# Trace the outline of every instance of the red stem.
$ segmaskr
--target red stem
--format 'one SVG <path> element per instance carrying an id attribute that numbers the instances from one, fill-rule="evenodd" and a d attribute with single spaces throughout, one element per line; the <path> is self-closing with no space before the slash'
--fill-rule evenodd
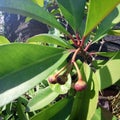
<path id="1" fill-rule="evenodd" d="M 89 48 L 92 42 L 89 42 L 85 48 L 84 51 L 86 52 Z"/>
<path id="2" fill-rule="evenodd" d="M 87 37 L 83 36 L 81 42 L 80 46 L 81 48 L 84 44 L 86 38 Z"/>
<path id="3" fill-rule="evenodd" d="M 78 46 L 80 46 L 81 42 L 80 40 L 79 33 L 76 33 L 77 45 Z"/>
<path id="4" fill-rule="evenodd" d="M 55 77 L 56 77 L 69 66 L 69 63 L 67 64 L 58 71 L 55 75 Z"/>
<path id="5" fill-rule="evenodd" d="M 76 39 L 80 41 L 79 33 L 76 33 Z"/>
<path id="6" fill-rule="evenodd" d="M 75 46 L 77 46 L 77 42 L 75 40 L 72 35 L 67 36 L 72 40 Z"/>
<path id="7" fill-rule="evenodd" d="M 81 48 L 79 48 L 81 47 L 77 48 L 72 57 L 71 62 L 72 63 L 76 62 L 75 61 L 75 59 L 77 55 Z"/>
<path id="8" fill-rule="evenodd" d="M 77 71 L 78 76 L 78 80 L 81 81 L 82 81 L 82 76 L 77 64 L 76 63 L 75 61 L 74 63 L 73 63 Z"/>

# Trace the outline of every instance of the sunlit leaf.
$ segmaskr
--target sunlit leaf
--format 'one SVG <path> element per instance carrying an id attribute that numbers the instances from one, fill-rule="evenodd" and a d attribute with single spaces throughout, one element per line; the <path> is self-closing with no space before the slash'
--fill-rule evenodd
<path id="1" fill-rule="evenodd" d="M 119 74 L 120 68 L 120 52 L 117 52 L 115 56 L 110 60 L 102 67 L 98 70 L 97 70 L 95 74 L 96 74 L 97 79 L 99 83 L 99 88 L 102 89 L 106 88 L 112 85 L 119 80 L 120 80 L 120 72 Z"/>
<path id="2" fill-rule="evenodd" d="M 38 113 L 38 114 L 35 115 L 34 117 L 32 117 L 30 120 L 54 120 L 54 117 L 57 117 L 57 120 L 62 120 L 61 118 L 64 118 L 64 120 L 65 120 L 65 118 L 67 115 L 70 114 L 71 111 L 70 111 L 71 109 L 73 99 L 66 99 L 66 98 L 63 99 L 57 102 L 55 104 L 52 105 L 51 106 Z M 61 112 L 63 113 L 62 116 L 59 116 L 59 113 L 60 113 L 60 115 L 61 115 Z M 59 116 L 58 118 L 57 116 Z M 64 111 L 64 113 L 63 112 Z M 56 115 L 58 115 L 56 116 Z M 55 120 L 56 120 L 56 119 Z"/>
<path id="3" fill-rule="evenodd" d="M 101 117 L 102 117 L 101 114 L 102 116 L 101 112 L 101 108 L 99 107 L 98 107 L 95 112 L 95 113 L 92 118 L 92 120 L 102 120 Z"/>
<path id="4" fill-rule="evenodd" d="M 118 23 L 120 22 L 120 5 L 118 5 L 117 8 L 114 9 L 112 13 L 109 14 L 111 15 L 109 15 L 102 21 L 98 27 L 98 29 L 97 29 L 95 37 L 93 41 L 96 42 L 103 37 L 108 34 L 109 34 L 108 30 L 110 29 Z M 113 33 L 112 30 L 111 33 Z M 117 31 L 116 32 L 119 34 Z"/>
<path id="5" fill-rule="evenodd" d="M 102 0 L 90 0 L 89 5 L 87 19 L 86 26 L 84 34 L 84 36 L 86 36 L 101 22 L 111 11 L 112 13 L 112 11 L 120 2 L 120 0 L 113 0 L 115 1 L 111 0 L 107 1 L 109 0 L 100 1 Z"/>
<path id="6" fill-rule="evenodd" d="M 34 42 L 32 43 L 36 42 L 37 44 L 37 42 L 46 43 L 56 44 L 57 45 L 68 48 L 72 48 L 72 47 L 68 42 L 63 39 L 59 38 L 58 36 L 47 34 L 39 34 L 41 35 L 37 35 L 32 37 L 27 40 L 28 43 L 30 43 Z"/>
<path id="7" fill-rule="evenodd" d="M 91 119 L 94 114 L 97 106 L 98 100 L 98 82 L 95 77 L 94 73 L 90 70 L 89 66 L 84 64 L 83 70 L 81 71 L 82 73 L 83 80 L 86 80 L 87 84 L 87 89 L 80 92 L 77 92 L 73 105 L 72 111 L 71 113 L 70 120 L 91 120 Z M 88 74 L 86 74 L 86 69 L 87 71 Z"/>
<path id="8" fill-rule="evenodd" d="M 64 62 L 66 58 L 69 54 L 69 52 L 65 51 L 64 50 L 64 49 L 55 48 L 51 47 L 47 47 L 38 45 L 28 44 L 22 44 L 18 43 L 20 44 L 9 44 L 0 46 L 0 55 L 2 59 L 0 59 L 0 102 L 0 106 L 1 106 L 15 99 L 33 87 L 40 82 L 45 79 L 59 66 Z"/>
<path id="9" fill-rule="evenodd" d="M 31 0 L 36 3 L 42 7 L 44 6 L 44 0 Z"/>
<path id="10" fill-rule="evenodd" d="M 53 101 L 59 94 L 55 92 L 54 92 L 49 88 L 51 87 L 46 87 L 48 88 L 45 88 L 39 91 L 29 102 L 27 106 L 28 106 L 28 110 L 30 111 L 34 111 L 40 109 L 44 107 Z"/>
<path id="11" fill-rule="evenodd" d="M 70 25 L 71 25 L 75 32 L 79 32 L 82 20 L 84 13 L 84 11 L 86 0 L 75 0 L 77 1 L 71 0 L 57 0 L 59 4 L 59 6 L 64 16 Z"/>
<path id="12" fill-rule="evenodd" d="M 6 44 L 10 43 L 7 38 L 3 37 L 5 36 L 0 36 L 0 44 Z"/>

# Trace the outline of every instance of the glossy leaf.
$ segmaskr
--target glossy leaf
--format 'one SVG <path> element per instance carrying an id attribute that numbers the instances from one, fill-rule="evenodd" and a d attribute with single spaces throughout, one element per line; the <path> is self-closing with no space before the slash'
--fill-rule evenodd
<path id="1" fill-rule="evenodd" d="M 86 26 L 84 34 L 84 36 L 86 36 L 101 22 L 111 11 L 112 13 L 112 11 L 120 2 L 120 0 L 113 0 L 115 1 L 111 0 L 107 1 L 109 0 L 100 1 L 102 0 L 90 0 L 89 5 L 87 19 Z M 107 7 L 108 6 L 110 7 Z"/>
<path id="2" fill-rule="evenodd" d="M 34 111 L 42 108 L 46 106 L 54 100 L 59 94 L 55 92 L 54 92 L 49 88 L 51 87 L 46 87 L 48 88 L 45 88 L 39 91 L 29 102 L 27 106 L 28 106 L 28 110 L 30 111 Z"/>
<path id="3" fill-rule="evenodd" d="M 44 0 L 31 0 L 36 3 L 42 7 L 44 6 Z"/>
<path id="4" fill-rule="evenodd" d="M 83 80 L 86 80 L 87 84 L 87 89 L 80 92 L 77 92 L 73 105 L 73 108 L 71 113 L 70 120 L 91 120 L 91 119 L 94 114 L 97 106 L 98 100 L 98 83 L 93 72 L 90 69 L 88 65 L 84 64 L 84 66 L 81 72 L 82 74 Z M 87 72 L 88 74 L 85 73 Z"/>
<path id="5" fill-rule="evenodd" d="M 120 36 L 120 30 L 110 30 L 108 33 L 109 35 Z"/>
<path id="6" fill-rule="evenodd" d="M 82 20 L 84 13 L 84 11 L 86 0 L 75 0 L 77 1 L 71 0 L 57 0 L 60 8 L 64 16 L 68 22 L 74 30 L 75 32 L 79 32 Z"/>
<path id="7" fill-rule="evenodd" d="M 119 5 L 112 11 L 114 12 L 110 13 L 111 14 L 107 16 L 98 27 L 98 31 L 97 29 L 95 37 L 93 41 L 96 42 L 106 35 L 107 35 L 107 33 L 109 30 L 110 29 L 118 23 L 120 22 L 120 5 Z"/>
<path id="8" fill-rule="evenodd" d="M 97 70 L 95 74 L 96 74 L 97 79 L 99 83 L 99 86 L 100 90 L 108 87 L 112 85 L 120 79 L 120 72 L 119 74 L 120 68 L 120 59 L 119 61 L 120 57 L 120 52 L 117 52 L 115 56 L 110 60 L 102 67 L 98 70 Z"/>
<path id="9" fill-rule="evenodd" d="M 68 103 L 64 106 L 65 107 L 61 110 L 55 115 L 51 118 L 49 119 L 52 120 L 69 120 L 69 115 L 70 117 L 72 107 L 73 99 L 69 97 L 69 99 Z"/>
<path id="10" fill-rule="evenodd" d="M 51 47 L 47 47 L 38 45 L 28 44 L 7 44 L 9 45 L 4 45 L 0 46 L 0 55 L 2 59 L 0 59 L 0 102 L 0 106 L 4 105 L 11 101 L 15 99 L 39 83 L 44 79 L 48 77 L 57 67 L 61 65 L 69 54 L 70 53 L 61 49 Z"/>
<path id="11" fill-rule="evenodd" d="M 7 38 L 3 37 L 5 36 L 0 36 L 0 44 L 6 44 L 10 43 Z"/>
<path id="12" fill-rule="evenodd" d="M 67 99 L 65 98 L 59 101 L 47 108 L 40 112 L 32 118 L 29 120 L 53 120 L 53 119 L 56 115 L 60 115 L 58 114 L 63 111 L 65 112 L 61 115 L 63 116 L 58 116 L 60 117 L 56 120 L 61 120 L 63 119 L 59 118 L 64 116 L 65 118 L 66 115 L 67 114 L 65 113 L 70 114 L 70 110 L 72 109 L 68 109 L 71 107 L 72 103 L 72 99 Z"/>
<path id="13" fill-rule="evenodd" d="M 58 22 L 57 21 L 54 16 L 51 15 L 51 14 L 44 10 L 45 9 L 41 7 L 32 1 L 30 0 L 16 0 L 18 1 L 14 0 L 0 0 L 0 10 L 2 10 L 8 12 L 19 14 L 30 17 L 31 18 L 33 18 L 44 23 L 54 27 L 58 29 L 62 32 L 68 34 L 68 33 L 62 25 Z"/>
<path id="14" fill-rule="evenodd" d="M 37 44 L 37 42 L 46 43 L 56 44 L 57 45 L 68 48 L 72 48 L 72 46 L 70 46 L 70 44 L 66 41 L 54 35 L 46 34 L 39 34 L 41 35 L 37 35 L 32 37 L 27 40 L 28 43 L 32 43 L 36 42 Z"/>
<path id="15" fill-rule="evenodd" d="M 95 112 L 94 117 L 93 115 L 92 120 L 104 120 L 100 117 L 103 117 L 100 115 L 102 115 L 100 107 L 98 107 Z"/>
<path id="16" fill-rule="evenodd" d="M 70 74 L 67 76 L 68 78 L 67 82 L 63 85 L 57 84 L 49 84 L 51 89 L 55 92 L 57 92 L 59 94 L 66 94 L 71 87 L 71 78 Z"/>

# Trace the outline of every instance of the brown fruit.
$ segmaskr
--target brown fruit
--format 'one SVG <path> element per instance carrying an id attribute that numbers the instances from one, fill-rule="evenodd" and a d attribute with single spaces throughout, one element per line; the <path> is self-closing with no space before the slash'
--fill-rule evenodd
<path id="1" fill-rule="evenodd" d="M 59 75 L 57 78 L 57 83 L 61 84 L 61 85 L 65 84 L 67 80 L 67 76 L 65 75 Z"/>

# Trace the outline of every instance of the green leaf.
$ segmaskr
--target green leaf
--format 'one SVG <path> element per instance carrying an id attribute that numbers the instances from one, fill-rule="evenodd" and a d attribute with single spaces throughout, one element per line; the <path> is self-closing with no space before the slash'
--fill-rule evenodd
<path id="1" fill-rule="evenodd" d="M 7 38 L 3 37 L 5 36 L 0 36 L 0 44 L 6 44 L 10 43 Z"/>
<path id="2" fill-rule="evenodd" d="M 32 1 L 30 0 L 16 0 L 18 1 L 14 0 L 0 0 L 0 10 L 13 13 L 19 14 L 30 17 L 31 18 L 35 19 L 49 25 L 54 27 L 58 29 L 62 32 L 68 34 L 68 33 L 62 25 L 58 22 L 57 21 L 54 16 L 51 15 L 51 14 L 44 10 L 45 9 L 41 7 Z"/>
<path id="3" fill-rule="evenodd" d="M 36 3 L 42 7 L 44 6 L 44 0 L 31 0 Z"/>
<path id="4" fill-rule="evenodd" d="M 62 49 L 50 47 L 43 46 L 30 44 L 22 44 L 18 43 L 20 44 L 9 44 L 0 46 L 0 55 L 2 59 L 0 59 L 0 102 L 0 106 L 4 105 L 15 99 L 39 83 L 43 80 L 47 78 L 53 71 L 57 69 L 57 67 L 61 65 L 65 60 L 69 54 L 69 52 Z"/>
<path id="5" fill-rule="evenodd" d="M 69 73 L 67 77 L 68 77 L 68 78 L 67 82 L 63 85 L 57 84 L 51 84 L 49 83 L 51 89 L 59 94 L 66 94 L 71 87 L 71 77 Z"/>
<path id="6" fill-rule="evenodd" d="M 66 119 L 62 119 L 60 118 L 66 117 L 66 112 L 68 116 L 69 113 L 70 115 L 70 110 L 72 110 L 68 108 L 71 108 L 72 103 L 73 99 L 68 98 L 70 99 L 65 98 L 59 101 L 47 108 L 40 112 L 32 118 L 30 119 L 33 120 L 55 120 L 53 118 L 57 116 L 55 115 L 59 115 L 59 113 L 63 112 L 61 113 L 63 113 L 62 116 L 60 116 L 56 119 L 59 120 L 64 120 Z"/>
<path id="7" fill-rule="evenodd" d="M 111 0 L 107 1 L 109 0 L 100 1 L 102 0 L 90 0 L 88 11 L 86 26 L 84 34 L 84 36 L 86 36 L 101 22 L 111 11 L 112 13 L 112 11 L 120 2 L 120 0 L 113 0 L 115 1 Z"/>
<path id="8" fill-rule="evenodd" d="M 112 57 L 116 54 L 116 51 L 112 51 L 114 52 L 96 52 L 96 54 L 102 56 L 111 58 Z"/>
<path id="9" fill-rule="evenodd" d="M 74 30 L 75 32 L 79 32 L 82 20 L 84 13 L 84 11 L 86 0 L 75 0 L 77 1 L 71 0 L 57 0 L 58 2 L 58 4 L 64 16 L 68 22 Z"/>
<path id="10" fill-rule="evenodd" d="M 102 67 L 98 70 L 97 70 L 95 74 L 96 74 L 97 79 L 99 83 L 99 88 L 100 90 L 108 87 L 112 85 L 120 79 L 120 72 L 119 74 L 120 68 L 120 52 L 116 52 L 116 55 L 110 60 Z"/>
<path id="11" fill-rule="evenodd" d="M 100 69 L 100 67 L 101 67 L 108 62 L 104 60 L 95 60 L 93 61 L 92 62 L 93 67 L 94 65 L 95 70 Z"/>
<path id="12" fill-rule="evenodd" d="M 98 27 L 95 37 L 93 41 L 96 42 L 106 35 L 107 35 L 108 30 L 115 26 L 116 24 L 120 22 L 120 18 L 119 20 L 120 16 L 120 5 L 118 5 L 113 11 L 113 12 L 108 15 L 101 23 Z"/>
<path id="13" fill-rule="evenodd" d="M 17 105 L 17 111 L 19 118 L 19 119 L 24 120 L 28 120 L 25 114 L 25 108 L 22 104 L 18 98 Z"/>
<path id="14" fill-rule="evenodd" d="M 62 109 L 55 115 L 51 118 L 49 119 L 52 120 L 69 120 L 69 116 L 70 116 L 73 102 L 73 99 L 69 97 L 68 99 L 69 99 L 68 103 L 65 105 L 63 109 Z"/>
<path id="15" fill-rule="evenodd" d="M 92 120 L 103 120 L 101 119 L 102 115 L 101 117 L 102 112 L 101 114 L 101 109 L 102 108 L 98 107 L 95 112 L 95 113 L 92 118 Z"/>
<path id="16" fill-rule="evenodd" d="M 54 35 L 46 34 L 39 34 L 41 35 L 37 35 L 32 37 L 27 40 L 28 43 L 33 43 L 31 42 L 35 43 L 34 42 L 49 43 L 54 44 L 64 47 L 69 48 L 73 48 L 68 42 Z"/>
<path id="17" fill-rule="evenodd" d="M 108 33 L 109 35 L 120 36 L 120 30 L 110 30 Z"/>
<path id="18" fill-rule="evenodd" d="M 118 120 L 114 115 L 112 119 L 113 120 Z"/>
<path id="19" fill-rule="evenodd" d="M 73 108 L 71 113 L 70 120 L 91 120 L 91 119 L 95 112 L 97 106 L 98 100 L 98 82 L 95 77 L 94 73 L 91 71 L 90 67 L 86 64 L 84 64 L 82 69 L 81 70 L 82 76 L 84 81 L 85 79 L 87 83 L 87 89 L 80 92 L 77 92 L 73 105 Z M 87 72 L 88 74 L 85 73 Z"/>
<path id="20" fill-rule="evenodd" d="M 28 106 L 28 110 L 30 111 L 34 111 L 42 108 L 46 106 L 54 100 L 59 94 L 55 92 L 54 92 L 49 88 L 51 87 L 46 87 L 48 88 L 45 88 L 41 90 L 38 90 L 40 91 L 36 94 L 37 95 L 33 97 L 29 102 L 27 106 Z"/>

